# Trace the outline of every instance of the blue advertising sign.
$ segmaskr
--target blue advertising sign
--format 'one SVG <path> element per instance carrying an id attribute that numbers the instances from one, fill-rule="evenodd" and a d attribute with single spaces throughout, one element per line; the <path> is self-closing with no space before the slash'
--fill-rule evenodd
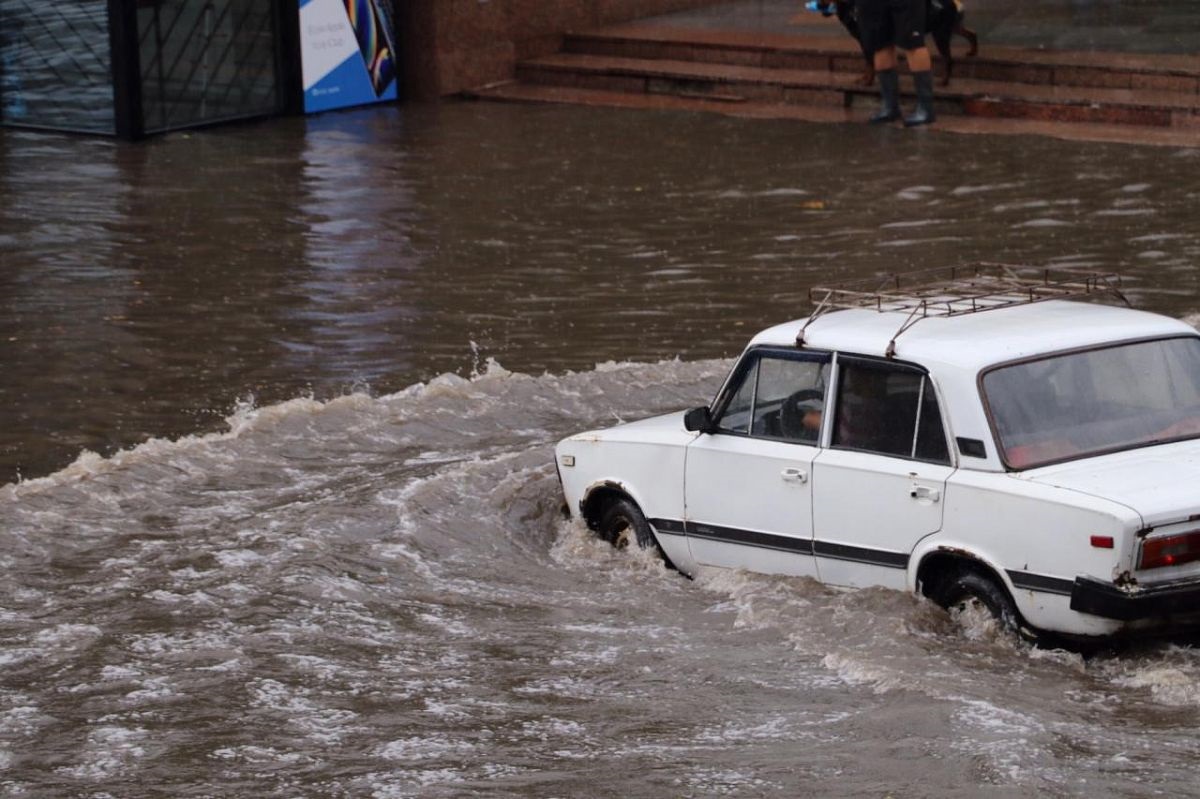
<path id="1" fill-rule="evenodd" d="M 301 53 L 305 111 L 309 113 L 350 106 L 397 99 L 396 55 L 387 0 L 300 0 Z"/>

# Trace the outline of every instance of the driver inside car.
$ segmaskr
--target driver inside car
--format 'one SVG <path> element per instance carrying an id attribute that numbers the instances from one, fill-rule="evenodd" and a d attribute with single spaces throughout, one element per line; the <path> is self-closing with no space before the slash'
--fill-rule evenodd
<path id="1" fill-rule="evenodd" d="M 816 443 L 822 423 L 824 402 L 822 390 L 803 390 L 795 393 L 785 401 L 781 416 L 781 424 L 785 438 L 806 443 Z"/>

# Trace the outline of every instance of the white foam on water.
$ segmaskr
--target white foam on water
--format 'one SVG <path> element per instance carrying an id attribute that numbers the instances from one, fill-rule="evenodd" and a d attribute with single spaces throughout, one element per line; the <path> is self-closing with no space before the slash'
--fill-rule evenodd
<path id="1" fill-rule="evenodd" d="M 631 260 L 641 260 L 657 258 L 661 258 L 668 255 L 667 251 L 651 248 L 641 248 L 633 252 L 626 253 L 624 257 Z"/>
<path id="2" fill-rule="evenodd" d="M 120 681 L 133 680 L 142 676 L 143 672 L 138 669 L 129 666 L 108 664 L 102 667 L 100 674 L 101 680 L 110 681 Z"/>
<path id="3" fill-rule="evenodd" d="M 876 694 L 882 694 L 900 690 L 916 688 L 910 674 L 880 663 L 871 655 L 859 655 L 843 652 L 831 652 L 823 657 L 821 661 L 824 667 L 837 674 L 842 680 L 851 685 L 867 687 Z"/>
<path id="4" fill-rule="evenodd" d="M 134 705 L 155 704 L 178 695 L 168 677 L 155 677 L 144 681 L 141 688 L 124 694 L 124 701 Z"/>
<path id="5" fill-rule="evenodd" d="M 532 679 L 512 689 L 514 693 L 525 695 L 540 696 L 547 696 L 565 699 L 591 699 L 597 697 L 602 691 L 609 690 L 586 679 L 568 675 L 557 677 Z"/>
<path id="6" fill-rule="evenodd" d="M 62 647 L 67 648 L 88 645 L 104 633 L 98 626 L 85 624 L 60 624 L 53 627 L 41 630 L 33 636 L 33 642 L 41 647 L 50 648 Z"/>
<path id="7" fill-rule="evenodd" d="M 265 560 L 261 554 L 245 549 L 218 551 L 213 555 L 221 565 L 227 569 L 243 569 L 252 567 Z"/>
<path id="8" fill-rule="evenodd" d="M 1160 242 L 1193 238 L 1185 234 L 1169 233 L 1158 233 L 1156 234 L 1148 234 L 1134 237 L 1127 240 L 1131 243 Z"/>
<path id="9" fill-rule="evenodd" d="M 1025 184 L 1018 182 L 1007 182 L 1003 183 L 989 184 L 967 185 L 959 186 L 953 189 L 950 193 L 955 196 L 964 196 L 997 191 L 1001 191 L 1011 189 L 1020 188 Z"/>
<path id="10" fill-rule="evenodd" d="M 676 779 L 676 784 L 686 787 L 692 791 L 699 791 L 706 795 L 739 795 L 748 790 L 759 791 L 775 786 L 770 781 L 760 778 L 753 773 L 735 769 L 703 768 L 692 768 L 684 777 Z"/>
<path id="11" fill-rule="evenodd" d="M 1012 229 L 1031 228 L 1042 228 L 1065 227 L 1071 226 L 1075 223 L 1055 218 L 1045 217 L 1029 220 L 1011 225 Z"/>
<path id="12" fill-rule="evenodd" d="M 410 737 L 394 740 L 382 745 L 375 750 L 375 756 L 386 760 L 401 761 L 412 761 L 434 759 L 450 756 L 460 757 L 473 755 L 478 749 L 478 745 L 467 741 L 452 739 L 444 734 L 428 737 Z"/>
<path id="13" fill-rule="evenodd" d="M 340 675 L 343 669 L 340 664 L 318 656 L 287 653 L 282 653 L 275 656 L 297 670 L 314 676 L 321 681 L 331 681 Z"/>
<path id="14" fill-rule="evenodd" d="M 954 738 L 951 745 L 958 750 L 983 758 L 1006 779 L 1019 783 L 1035 778 L 1041 782 L 1060 782 L 1062 778 L 1053 771 L 1036 765 L 1047 757 L 1041 741 L 1047 737 L 1048 731 L 1045 725 L 1033 716 L 1006 708 L 984 700 L 962 698 L 955 711 L 955 721 L 968 729 Z"/>
<path id="15" fill-rule="evenodd" d="M 146 633 L 132 636 L 125 646 L 133 653 L 156 661 L 169 660 L 176 657 L 207 652 L 226 653 L 238 649 L 234 644 L 238 636 L 238 630 L 229 622 L 222 622 L 217 629 L 193 631 L 189 630 L 177 633 Z"/>
<path id="16" fill-rule="evenodd" d="M 210 753 L 210 757 L 221 761 L 251 765 L 284 766 L 293 766 L 311 763 L 314 759 L 307 754 L 291 750 L 286 751 L 267 746 L 251 745 L 244 745 L 232 747 L 222 747 L 214 750 Z"/>
<path id="17" fill-rule="evenodd" d="M 549 661 L 550 666 L 556 668 L 573 668 L 611 664 L 619 662 L 626 652 L 625 648 L 614 646 L 608 647 L 591 647 L 587 649 L 571 651 Z"/>
<path id="18" fill-rule="evenodd" d="M 800 618 L 812 606 L 814 597 L 826 595 L 834 591 L 812 579 L 772 577 L 744 571 L 707 567 L 701 567 L 694 576 L 695 584 L 706 591 L 717 594 L 732 604 L 735 614 L 734 628 L 764 629 L 771 628 L 785 630 L 790 628 L 793 619 Z"/>
<path id="19" fill-rule="evenodd" d="M 57 768 L 55 772 L 70 778 L 82 780 L 110 779 L 120 775 L 132 767 L 136 767 L 136 762 L 147 754 L 145 746 L 149 733 L 143 728 L 129 728 L 114 726 L 101 726 L 90 731 L 77 764 Z"/>
<path id="20" fill-rule="evenodd" d="M 654 548 L 642 549 L 636 546 L 629 546 L 619 550 L 599 537 L 580 519 L 574 517 L 570 520 L 562 520 L 557 523 L 557 533 L 549 553 L 552 561 L 565 566 L 605 570 L 620 570 L 626 579 L 659 581 L 673 574 Z"/>
<path id="21" fill-rule="evenodd" d="M 1002 213 L 1013 211 L 1079 206 L 1082 202 L 1076 198 L 1061 198 L 1053 200 L 1047 200 L 1043 199 L 1001 203 L 993 206 L 992 211 L 996 213 Z"/>
<path id="22" fill-rule="evenodd" d="M 578 722 L 554 717 L 545 717 L 535 720 L 522 722 L 521 729 L 523 735 L 543 741 L 559 741 L 585 737 L 586 728 Z"/>
<path id="23" fill-rule="evenodd" d="M 1091 215 L 1099 217 L 1136 217 L 1158 215 L 1158 210 L 1154 208 L 1112 208 L 1094 211 Z"/>
<path id="24" fill-rule="evenodd" d="M 1200 653 L 1189 647 L 1169 646 L 1150 656 L 1142 656 L 1131 659 L 1114 659 L 1101 662 L 1099 666 L 1100 673 L 1111 681 L 1113 685 L 1133 691 L 1136 695 L 1148 698 L 1160 706 L 1193 708 L 1200 707 Z"/>
<path id="25" fill-rule="evenodd" d="M 436 401 L 450 398 L 479 400 L 466 409 L 474 415 L 490 413 L 490 403 L 498 401 L 514 385 L 538 385 L 543 381 L 552 394 L 572 378 L 587 378 L 587 373 L 568 372 L 561 377 L 546 376 L 538 378 L 508 371 L 491 357 L 480 371 L 468 379 L 449 373 L 385 396 L 374 398 L 365 394 L 352 394 L 319 401 L 310 397 L 301 397 L 259 408 L 248 402 L 241 403 L 227 419 L 228 432 L 190 435 L 173 440 L 152 438 L 106 458 L 85 450 L 67 467 L 53 474 L 0 487 L 0 499 L 15 499 L 46 491 L 51 488 L 83 482 L 146 462 L 167 462 L 187 476 L 204 477 L 204 471 L 195 469 L 184 455 L 197 451 L 212 453 L 214 446 L 254 434 L 269 433 L 296 421 L 318 419 L 323 416 L 370 416 L 386 409 L 398 421 L 417 411 L 437 410 Z M 691 364 L 675 359 L 657 364 L 634 364 L 628 361 L 609 361 L 595 367 L 595 373 L 625 372 L 654 374 L 658 379 L 670 379 L 670 372 L 686 368 L 705 372 L 720 364 L 714 373 L 724 372 L 725 362 L 698 362 Z"/>
<path id="26" fill-rule="evenodd" d="M 460 703 L 443 701 L 433 697 L 426 696 L 423 700 L 425 713 L 449 721 L 460 721 L 470 718 L 475 714 L 465 705 Z"/>
<path id="27" fill-rule="evenodd" d="M 415 789 L 424 789 L 442 785 L 453 785 L 465 782 L 469 777 L 460 770 L 451 768 L 439 769 L 404 769 L 368 775 L 355 780 L 368 790 L 371 799 L 413 799 Z"/>
<path id="28" fill-rule="evenodd" d="M 963 237 L 953 236 L 940 236 L 936 237 L 932 237 L 909 239 L 901 239 L 889 241 L 885 241 L 877 243 L 877 248 L 900 248 L 918 246 L 939 243 L 962 241 Z"/>
<path id="29" fill-rule="evenodd" d="M 186 596 L 161 589 L 156 589 L 143 595 L 148 599 L 166 604 L 179 604 L 186 601 Z"/>
<path id="30" fill-rule="evenodd" d="M 768 718 L 760 723 L 750 724 L 738 722 L 731 722 L 712 727 L 706 727 L 695 734 L 695 740 L 704 743 L 738 743 L 750 741 L 779 740 L 794 740 L 802 735 L 796 731 L 788 717 L 777 715 Z"/>
<path id="31" fill-rule="evenodd" d="M 947 225 L 952 224 L 950 220 L 940 219 L 927 219 L 907 220 L 894 222 L 890 222 L 880 225 L 880 229 L 899 229 L 916 228 L 940 225 Z"/>
<path id="32" fill-rule="evenodd" d="M 287 685 L 272 679 L 257 679 L 250 684 L 251 706 L 280 716 L 286 725 L 299 731 L 310 741 L 323 746 L 333 746 L 339 744 L 348 736 L 365 731 L 359 723 L 359 714 L 343 708 L 324 707 L 314 698 L 312 690 Z"/>
<path id="33" fill-rule="evenodd" d="M 27 737 L 33 735 L 45 722 L 49 721 L 49 717 L 35 705 L 29 704 L 19 704 L 0 712 L 0 738 L 9 739 Z M 17 702 L 23 701 L 24 697 L 18 697 Z"/>
<path id="34" fill-rule="evenodd" d="M 417 618 L 426 624 L 436 628 L 443 633 L 453 636 L 462 637 L 473 636 L 476 632 L 467 625 L 457 620 L 446 617 L 448 612 L 445 608 L 435 607 L 429 611 L 417 614 Z"/>
<path id="35" fill-rule="evenodd" d="M 936 187 L 928 185 L 918 185 L 899 190 L 896 194 L 896 198 L 907 201 L 914 201 L 928 199 L 926 195 L 936 192 Z"/>
<path id="36" fill-rule="evenodd" d="M 297 416 L 305 417 L 342 409 L 360 407 L 374 400 L 364 395 L 349 395 L 322 402 L 309 398 L 298 398 L 262 408 L 241 404 L 225 421 L 229 428 L 228 432 L 189 435 L 174 439 L 151 438 L 129 449 L 121 450 L 106 458 L 85 450 L 69 466 L 48 476 L 0 486 L 0 499 L 17 499 L 33 495 L 65 485 L 83 483 L 125 468 L 148 462 L 166 462 L 186 473 L 185 461 L 177 457 L 196 450 L 203 450 L 220 443 L 238 439 L 252 433 L 268 431 L 283 422 Z"/>

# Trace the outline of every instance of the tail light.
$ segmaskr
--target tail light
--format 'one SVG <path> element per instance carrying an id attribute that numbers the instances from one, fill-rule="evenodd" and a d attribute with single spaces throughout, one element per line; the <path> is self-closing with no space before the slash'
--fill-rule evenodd
<path id="1" fill-rule="evenodd" d="M 1200 530 L 1152 539 L 1146 539 L 1142 543 L 1138 569 L 1148 569 L 1179 565 L 1200 560 Z"/>

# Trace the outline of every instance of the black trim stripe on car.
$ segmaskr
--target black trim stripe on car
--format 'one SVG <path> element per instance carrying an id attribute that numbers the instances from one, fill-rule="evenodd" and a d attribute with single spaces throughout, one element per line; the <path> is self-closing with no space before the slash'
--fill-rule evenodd
<path id="1" fill-rule="evenodd" d="M 682 521 L 669 519 L 654 518 L 648 520 L 649 524 L 654 528 L 656 532 L 674 535 L 686 535 L 685 526 Z"/>
<path id="2" fill-rule="evenodd" d="M 775 534 L 694 522 L 684 523 L 677 520 L 657 519 L 649 520 L 655 529 L 667 534 L 685 534 L 690 537 L 721 543 L 737 544 L 772 550 L 864 563 L 898 569 L 907 569 L 909 557 L 906 553 L 865 548 L 808 539 L 802 539 Z"/>
<path id="3" fill-rule="evenodd" d="M 1074 588 L 1074 581 L 1055 577 L 1014 570 L 1006 570 L 1015 588 L 1030 590 L 1038 592 L 1070 596 Z"/>
<path id="4" fill-rule="evenodd" d="M 724 543 L 742 544 L 760 548 L 811 555 L 813 551 L 813 543 L 811 539 L 801 539 L 768 533 L 724 527 L 701 523 L 686 523 L 687 536 Z"/>
<path id="5" fill-rule="evenodd" d="M 908 553 L 858 547 L 816 540 L 814 544 L 814 554 L 819 557 L 859 562 L 891 568 L 906 569 L 909 561 Z"/>

